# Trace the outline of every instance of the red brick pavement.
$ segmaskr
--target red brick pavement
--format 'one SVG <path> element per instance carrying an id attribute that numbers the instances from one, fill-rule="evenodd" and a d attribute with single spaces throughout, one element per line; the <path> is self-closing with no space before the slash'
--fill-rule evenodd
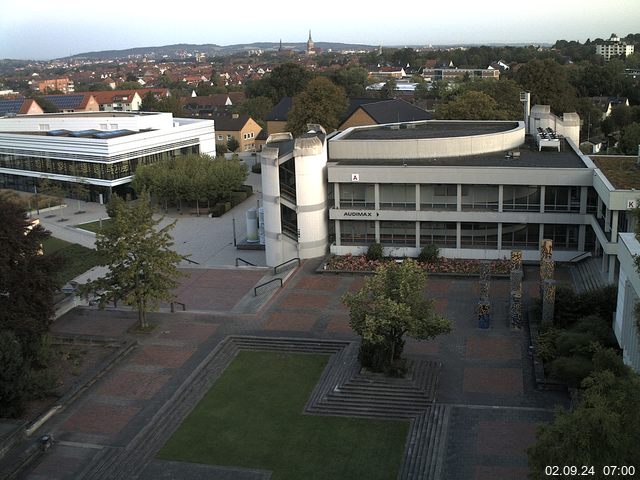
<path id="1" fill-rule="evenodd" d="M 110 405 L 94 402 L 87 402 L 79 408 L 66 420 L 62 426 L 62 430 L 77 432 L 109 435 L 118 433 L 140 410 L 140 408 L 131 406 Z"/>
<path id="2" fill-rule="evenodd" d="M 523 381 L 522 370 L 519 368 L 483 368 L 479 367 L 475 368 L 469 367 L 464 368 L 463 390 L 467 392 L 497 394 L 523 394 Z"/>
<path id="3" fill-rule="evenodd" d="M 330 318 L 326 328 L 326 332 L 337 333 L 347 333 L 352 334 L 354 333 L 349 324 L 350 315 L 332 315 Z"/>
<path id="4" fill-rule="evenodd" d="M 176 290 L 177 300 L 186 304 L 189 310 L 214 310 L 221 311 L 230 310 L 263 277 L 264 272 L 252 270 L 210 269 L 181 269 L 191 276 L 182 279 L 180 285 Z"/>
<path id="5" fill-rule="evenodd" d="M 483 455 L 517 457 L 515 456 L 526 457 L 526 449 L 535 442 L 535 436 L 537 424 L 529 422 L 487 421 L 480 421 L 478 424 L 478 431 L 476 439 L 476 452 Z"/>
<path id="6" fill-rule="evenodd" d="M 299 293 L 291 293 L 282 300 L 279 305 L 280 307 L 291 308 L 325 308 L 331 299 L 331 297 L 322 295 L 312 295 Z"/>
<path id="7" fill-rule="evenodd" d="M 146 373 L 126 371 L 119 371 L 108 379 L 98 388 L 97 393 L 101 395 L 115 396 L 139 399 L 151 399 L 159 389 L 170 379 L 170 375 L 154 373 Z"/>
<path id="8" fill-rule="evenodd" d="M 354 292 L 360 289 L 364 284 L 365 278 L 367 277 L 363 276 L 355 276 L 352 281 L 348 288 L 349 293 L 350 292 Z"/>
<path id="9" fill-rule="evenodd" d="M 313 277 L 303 277 L 295 286 L 296 289 L 309 289 L 331 291 L 335 291 L 340 284 L 341 280 L 341 277 L 325 274 L 327 275 L 320 275 Z"/>
<path id="10" fill-rule="evenodd" d="M 472 337 L 467 340 L 466 347 L 466 358 L 479 358 L 507 360 L 516 360 L 521 358 L 520 343 L 521 339 L 515 339 L 500 337 Z"/>
<path id="11" fill-rule="evenodd" d="M 312 329 L 317 319 L 317 315 L 305 313 L 279 312 L 270 313 L 267 323 L 265 325 L 265 330 L 303 331 L 308 331 Z"/>
<path id="12" fill-rule="evenodd" d="M 157 338 L 175 340 L 198 344 L 205 341 L 218 330 L 219 325 L 213 324 L 193 323 L 193 321 L 179 320 L 173 320 L 163 325 L 161 330 L 153 336 Z"/>
<path id="13" fill-rule="evenodd" d="M 437 313 L 441 315 L 446 316 L 448 308 L 449 302 L 450 301 L 446 298 L 436 298 L 434 303 L 434 307 Z"/>
<path id="14" fill-rule="evenodd" d="M 158 366 L 168 368 L 177 368 L 183 365 L 189 359 L 196 349 L 187 347 L 178 347 L 154 345 L 148 345 L 142 347 L 138 353 L 131 358 L 131 363 L 141 365 L 147 365 Z"/>
<path id="15" fill-rule="evenodd" d="M 476 468 L 474 480 L 522 480 L 528 478 L 529 470 L 526 468 L 490 466 L 478 466 Z"/>

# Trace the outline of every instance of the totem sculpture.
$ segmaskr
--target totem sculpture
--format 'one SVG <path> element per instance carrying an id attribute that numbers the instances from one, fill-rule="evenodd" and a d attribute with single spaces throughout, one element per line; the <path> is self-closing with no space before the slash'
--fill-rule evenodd
<path id="1" fill-rule="evenodd" d="M 491 305 L 489 299 L 490 271 L 490 262 L 482 262 L 480 265 L 480 279 L 479 283 L 480 289 L 480 297 L 477 305 L 478 321 L 478 327 L 482 329 L 486 329 L 490 328 L 490 317 Z"/>
<path id="2" fill-rule="evenodd" d="M 513 329 L 520 329 L 522 326 L 522 283 L 523 279 L 522 262 L 522 251 L 518 250 L 513 250 L 511 253 L 511 259 L 510 264 L 511 268 L 510 275 L 510 310 L 509 308 L 510 326 Z"/>
<path id="3" fill-rule="evenodd" d="M 542 301 L 542 323 L 552 323 L 554 315 L 556 284 L 554 278 L 555 265 L 552 259 L 553 248 L 551 239 L 543 239 L 541 247 L 540 272 L 540 294 Z"/>

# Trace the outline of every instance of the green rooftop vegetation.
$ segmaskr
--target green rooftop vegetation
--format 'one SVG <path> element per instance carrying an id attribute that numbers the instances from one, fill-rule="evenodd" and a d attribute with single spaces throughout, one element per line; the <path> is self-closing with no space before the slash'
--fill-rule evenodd
<path id="1" fill-rule="evenodd" d="M 591 158 L 599 169 L 603 172 L 606 177 L 616 189 L 625 190 L 636 189 L 640 190 L 640 165 L 637 164 L 638 157 L 634 156 L 591 156 Z"/>

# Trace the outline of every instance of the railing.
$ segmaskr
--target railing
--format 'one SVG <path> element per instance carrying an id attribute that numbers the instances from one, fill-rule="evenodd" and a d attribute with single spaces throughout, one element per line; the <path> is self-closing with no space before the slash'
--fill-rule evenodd
<path id="1" fill-rule="evenodd" d="M 175 313 L 175 304 L 177 304 L 181 306 L 182 307 L 182 311 L 186 311 L 186 306 L 184 303 L 175 301 L 170 303 L 170 307 L 171 313 Z"/>
<path id="2" fill-rule="evenodd" d="M 586 252 L 584 252 L 574 257 L 569 260 L 569 263 L 576 263 L 586 258 L 590 258 L 592 255 L 592 253 L 588 251 Z"/>
<path id="3" fill-rule="evenodd" d="M 240 262 L 242 262 L 247 265 L 252 266 L 256 266 L 256 265 L 239 257 L 238 256 L 235 260 L 235 265 L 236 267 L 240 266 L 237 264 Z"/>
<path id="4" fill-rule="evenodd" d="M 299 267 L 301 262 L 300 258 L 296 257 L 282 263 L 274 267 L 274 274 L 277 274 L 278 272 L 278 268 L 285 266 L 293 262 L 297 262 L 297 264 Z"/>
<path id="5" fill-rule="evenodd" d="M 183 256 L 182 259 L 190 263 L 200 265 L 199 262 L 194 261 L 185 256 Z"/>
<path id="6" fill-rule="evenodd" d="M 272 283 L 277 282 L 279 281 L 281 289 L 283 286 L 283 282 L 282 278 L 275 278 L 271 280 L 259 285 L 255 287 L 254 288 L 254 296 L 257 296 L 258 293 L 257 292 L 259 288 L 263 287 Z"/>

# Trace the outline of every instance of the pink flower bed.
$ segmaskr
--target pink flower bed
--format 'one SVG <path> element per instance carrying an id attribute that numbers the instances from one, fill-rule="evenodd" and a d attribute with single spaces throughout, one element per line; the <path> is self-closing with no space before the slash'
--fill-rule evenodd
<path id="1" fill-rule="evenodd" d="M 381 261 L 373 260 L 367 260 L 364 255 L 355 256 L 351 254 L 347 254 L 343 256 L 334 256 L 329 259 L 326 266 L 326 270 L 337 271 L 370 272 L 374 271 L 382 264 L 394 260 L 386 259 Z M 437 263 L 423 263 L 422 265 L 425 270 L 430 273 L 471 274 L 479 274 L 481 261 L 477 260 L 441 258 Z M 508 274 L 510 270 L 510 263 L 507 259 L 491 261 L 491 273 L 496 274 Z"/>

